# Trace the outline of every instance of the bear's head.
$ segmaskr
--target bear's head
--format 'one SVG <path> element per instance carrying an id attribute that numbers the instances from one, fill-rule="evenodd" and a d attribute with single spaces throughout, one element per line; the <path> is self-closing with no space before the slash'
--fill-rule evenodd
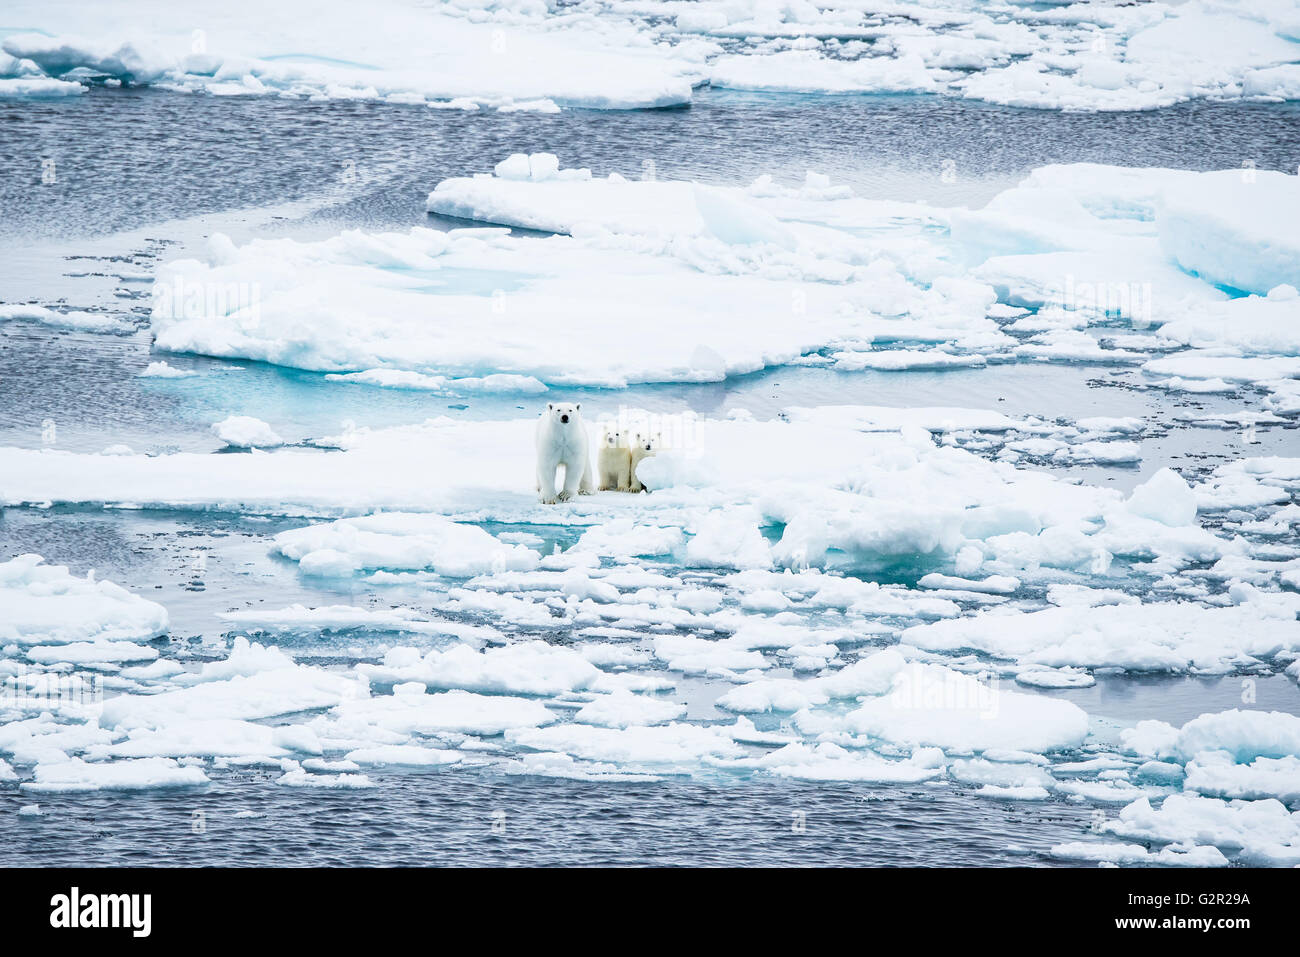
<path id="1" fill-rule="evenodd" d="M 581 407 L 580 403 L 575 404 L 565 403 L 548 403 L 547 412 L 556 424 L 565 425 L 579 423 Z"/>
<path id="2" fill-rule="evenodd" d="M 624 439 L 622 431 L 605 429 L 603 443 L 606 448 L 616 449 L 622 447 Z"/>

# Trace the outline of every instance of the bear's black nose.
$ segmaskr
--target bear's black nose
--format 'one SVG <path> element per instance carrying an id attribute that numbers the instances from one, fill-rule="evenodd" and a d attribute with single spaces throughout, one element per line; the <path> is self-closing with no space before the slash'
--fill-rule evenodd
<path id="1" fill-rule="evenodd" d="M 569 421 L 569 416 L 566 414 L 561 416 L 561 422 L 564 423 L 568 423 Z"/>

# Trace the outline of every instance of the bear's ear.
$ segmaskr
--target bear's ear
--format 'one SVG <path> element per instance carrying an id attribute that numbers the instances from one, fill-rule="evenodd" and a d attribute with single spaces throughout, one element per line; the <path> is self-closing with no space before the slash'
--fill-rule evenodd
<path id="1" fill-rule="evenodd" d="M 553 412 L 554 408 L 554 407 L 553 403 L 548 403 L 548 410 Z"/>
<path id="2" fill-rule="evenodd" d="M 575 410 L 576 410 L 580 411 L 581 407 L 580 403 L 576 404 L 575 405 Z"/>

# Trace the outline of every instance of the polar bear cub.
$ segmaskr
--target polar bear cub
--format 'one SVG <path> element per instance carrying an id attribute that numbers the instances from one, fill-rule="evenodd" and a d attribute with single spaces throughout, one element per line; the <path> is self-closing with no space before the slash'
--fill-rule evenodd
<path id="1" fill-rule="evenodd" d="M 637 476 L 637 465 L 646 458 L 653 457 L 657 452 L 661 443 L 661 439 L 657 434 L 648 436 L 638 433 L 634 435 L 630 451 L 631 463 L 631 480 L 630 491 L 635 492 L 645 491 L 645 487 Z"/>
<path id="2" fill-rule="evenodd" d="M 545 504 L 554 504 L 558 501 L 569 501 L 576 494 L 592 494 L 593 488 L 588 433 L 582 420 L 580 404 L 549 403 L 536 428 L 537 486 L 540 501 Z M 557 469 L 562 466 L 564 470 L 563 486 L 557 491 L 556 485 Z"/>
<path id="3" fill-rule="evenodd" d="M 614 490 L 625 492 L 630 491 L 631 479 L 631 452 L 623 431 L 606 429 L 597 456 L 598 491 Z"/>

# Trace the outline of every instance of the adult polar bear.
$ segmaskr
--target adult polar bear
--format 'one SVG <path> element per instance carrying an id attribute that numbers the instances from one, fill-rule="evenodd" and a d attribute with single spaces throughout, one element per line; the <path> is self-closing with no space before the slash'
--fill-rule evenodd
<path id="1" fill-rule="evenodd" d="M 549 403 L 538 423 L 536 433 L 537 467 L 537 485 L 540 501 L 545 504 L 554 504 L 558 501 L 569 501 L 576 494 L 589 495 L 594 491 L 589 451 L 589 437 L 581 416 L 581 404 Z M 556 473 L 561 465 L 565 469 L 563 487 L 556 493 Z"/>

